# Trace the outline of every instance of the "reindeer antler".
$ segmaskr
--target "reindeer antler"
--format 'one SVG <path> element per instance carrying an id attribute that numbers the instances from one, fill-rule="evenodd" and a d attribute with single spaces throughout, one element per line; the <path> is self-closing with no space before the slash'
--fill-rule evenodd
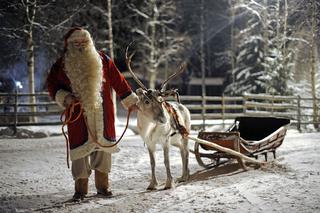
<path id="1" fill-rule="evenodd" d="M 131 60 L 134 55 L 134 53 L 132 53 L 128 58 L 128 51 L 129 47 L 132 43 L 132 42 L 127 46 L 125 55 L 126 57 L 126 62 L 128 69 L 131 74 L 133 78 L 141 88 L 147 91 L 148 90 L 135 74 L 132 70 L 131 67 Z"/>
<path id="2" fill-rule="evenodd" d="M 162 84 L 160 88 L 160 91 L 163 92 L 164 92 L 166 86 L 168 82 L 172 80 L 174 78 L 179 74 L 180 74 L 185 70 L 187 63 L 185 62 L 183 62 L 180 66 L 178 71 L 169 76 Z"/>

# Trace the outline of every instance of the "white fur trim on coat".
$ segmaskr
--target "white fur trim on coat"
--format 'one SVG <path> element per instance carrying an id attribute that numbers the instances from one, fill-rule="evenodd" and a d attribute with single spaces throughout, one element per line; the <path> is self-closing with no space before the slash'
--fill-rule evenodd
<path id="1" fill-rule="evenodd" d="M 114 141 L 110 141 L 104 138 L 104 129 L 103 112 L 103 108 L 101 104 L 98 108 L 94 110 L 96 111 L 84 112 L 84 114 L 88 128 L 88 141 L 86 142 L 82 145 L 76 148 L 71 150 L 70 153 L 71 160 L 76 160 L 84 157 L 89 155 L 90 154 L 95 151 L 103 151 L 107 153 L 114 153 L 119 152 L 120 149 L 116 147 L 118 146 L 108 147 L 115 143 Z M 96 138 L 98 141 L 98 143 L 106 147 L 102 147 L 95 143 Z M 95 135 L 93 137 L 91 133 Z"/>
<path id="2" fill-rule="evenodd" d="M 55 96 L 55 100 L 57 104 L 63 108 L 65 108 L 64 103 L 65 97 L 70 94 L 71 94 L 71 93 L 65 90 L 61 89 L 57 91 Z"/>
<path id="3" fill-rule="evenodd" d="M 92 142 L 87 141 L 86 143 L 74 149 L 71 149 L 70 152 L 70 157 L 71 161 L 73 161 L 79 159 L 80 159 L 89 155 L 93 152 L 96 151 L 103 151 L 107 153 L 116 153 L 120 151 L 120 149 L 116 146 L 118 145 L 111 147 L 101 147 L 98 145 Z M 104 146 L 109 146 L 115 143 L 116 142 L 109 141 L 106 139 L 102 140 L 104 141 L 99 141 L 100 144 Z"/>
<path id="4" fill-rule="evenodd" d="M 127 109 L 131 106 L 137 103 L 138 101 L 139 100 L 137 95 L 133 92 L 131 94 L 122 100 L 121 101 L 121 102 L 126 109 Z"/>

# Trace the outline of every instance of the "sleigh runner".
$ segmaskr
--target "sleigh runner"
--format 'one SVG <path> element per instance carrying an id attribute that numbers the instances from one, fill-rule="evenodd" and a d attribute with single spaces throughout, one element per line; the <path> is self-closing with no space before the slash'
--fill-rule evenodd
<path id="1" fill-rule="evenodd" d="M 282 143 L 286 134 L 287 127 L 290 123 L 289 119 L 270 117 L 237 117 L 235 120 L 233 125 L 225 132 L 200 132 L 197 138 L 205 140 L 218 145 L 222 147 L 230 149 L 240 153 L 249 157 L 253 157 L 257 159 L 259 155 L 264 155 L 267 162 L 267 153 L 269 152 L 273 153 L 273 157 L 276 158 L 276 150 Z M 206 168 L 215 167 L 228 161 L 233 158 L 238 158 L 233 155 L 214 148 L 210 146 L 196 142 L 194 146 L 194 152 L 196 159 L 200 165 Z M 240 164 L 242 162 L 238 160 Z"/>

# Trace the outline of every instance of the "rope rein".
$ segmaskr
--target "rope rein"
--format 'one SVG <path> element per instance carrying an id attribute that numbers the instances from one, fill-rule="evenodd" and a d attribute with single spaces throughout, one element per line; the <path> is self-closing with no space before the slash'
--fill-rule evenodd
<path id="1" fill-rule="evenodd" d="M 70 168 L 69 161 L 69 154 L 70 150 L 69 143 L 69 139 L 66 132 L 64 131 L 64 127 L 69 124 L 74 122 L 79 119 L 82 114 L 83 114 L 83 110 L 81 106 L 79 101 L 77 101 L 68 106 L 62 113 L 60 117 L 60 121 L 62 122 L 62 132 L 65 138 L 66 144 L 67 159 L 67 164 L 68 168 Z M 71 120 L 72 116 L 74 112 L 75 107 L 79 105 L 80 107 L 80 112 L 75 119 Z M 63 121 L 63 117 L 65 118 Z"/>
<path id="2" fill-rule="evenodd" d="M 128 109 L 126 125 L 124 130 L 118 140 L 111 145 L 104 145 L 99 142 L 97 138 L 93 133 L 89 127 L 87 123 L 87 119 L 85 117 L 85 122 L 89 133 L 94 140 L 92 141 L 100 147 L 105 148 L 110 148 L 116 146 L 122 139 L 129 125 L 130 116 L 132 111 L 131 109 Z"/>
<path id="3" fill-rule="evenodd" d="M 68 169 L 69 168 L 70 168 L 69 162 L 70 150 L 70 145 L 69 138 L 67 134 L 64 130 L 65 126 L 74 122 L 78 120 L 84 112 L 79 101 L 76 101 L 68 106 L 65 110 L 61 113 L 60 120 L 62 123 L 62 132 L 65 138 L 66 144 L 67 159 L 66 157 Z M 105 148 L 110 148 L 116 146 L 122 139 L 129 125 L 130 116 L 132 112 L 132 109 L 128 109 L 126 125 L 124 130 L 119 138 L 116 142 L 111 145 L 104 145 L 102 144 L 98 141 L 96 136 L 89 127 L 86 116 L 85 118 L 84 116 L 85 123 L 87 127 L 88 131 L 90 135 L 93 139 L 93 142 L 100 147 Z M 76 118 L 72 120 L 72 116 L 74 113 L 76 105 L 80 107 L 80 111 Z M 63 121 L 63 117 L 65 118 Z"/>

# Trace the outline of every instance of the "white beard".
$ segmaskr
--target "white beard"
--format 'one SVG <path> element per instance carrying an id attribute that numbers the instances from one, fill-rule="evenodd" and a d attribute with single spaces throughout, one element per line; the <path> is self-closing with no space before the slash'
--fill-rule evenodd
<path id="1" fill-rule="evenodd" d="M 97 111 L 101 107 L 102 101 L 101 93 L 102 85 L 102 61 L 99 54 L 96 50 L 93 44 L 88 44 L 90 45 L 86 47 L 81 49 L 71 48 L 70 47 L 65 55 L 65 68 L 67 76 L 70 80 L 72 89 L 75 95 L 80 101 L 86 113 Z"/>

